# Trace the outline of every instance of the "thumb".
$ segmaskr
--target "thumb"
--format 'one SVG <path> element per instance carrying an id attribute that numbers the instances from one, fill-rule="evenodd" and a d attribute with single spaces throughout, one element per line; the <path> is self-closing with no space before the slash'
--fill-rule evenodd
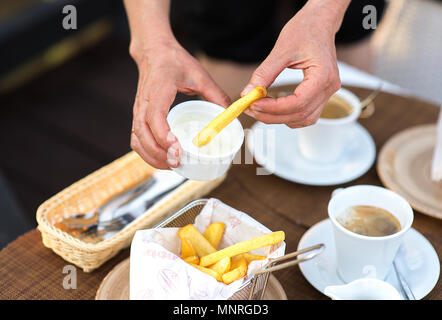
<path id="1" fill-rule="evenodd" d="M 278 59 L 274 57 L 271 53 L 258 67 L 254 72 L 250 80 L 241 93 L 241 97 L 245 95 L 258 86 L 263 86 L 261 87 L 267 88 L 271 85 L 279 74 L 284 70 L 285 66 L 282 62 L 282 59 Z"/>

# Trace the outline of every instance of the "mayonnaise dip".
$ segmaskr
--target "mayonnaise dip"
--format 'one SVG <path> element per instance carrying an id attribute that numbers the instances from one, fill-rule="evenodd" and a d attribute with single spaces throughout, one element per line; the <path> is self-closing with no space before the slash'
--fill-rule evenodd
<path id="1" fill-rule="evenodd" d="M 219 133 L 206 145 L 198 147 L 192 141 L 197 134 L 214 118 L 213 114 L 201 112 L 194 112 L 180 115 L 175 119 L 171 125 L 171 131 L 177 138 L 181 145 L 181 147 L 189 153 L 213 156 L 230 154 L 234 150 L 238 143 L 238 139 L 242 136 L 239 128 L 231 123 Z"/>

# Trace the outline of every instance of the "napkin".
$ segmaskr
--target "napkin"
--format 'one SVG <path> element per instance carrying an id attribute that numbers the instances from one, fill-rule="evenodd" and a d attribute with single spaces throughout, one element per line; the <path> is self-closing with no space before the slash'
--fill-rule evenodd
<path id="1" fill-rule="evenodd" d="M 442 105 L 441 107 L 441 111 L 439 112 L 439 116 L 438 120 L 436 138 L 436 144 L 434 150 L 432 166 L 432 173 L 431 175 L 433 180 L 437 182 L 441 180 L 442 180 Z"/>
<path id="2" fill-rule="evenodd" d="M 269 258 L 275 258 L 284 255 L 285 249 L 285 242 L 252 251 L 253 254 L 265 255 L 268 259 L 253 261 L 249 264 L 247 275 L 243 278 L 227 285 L 200 271 L 185 262 L 180 258 L 181 242 L 177 235 L 178 228 L 158 228 L 137 231 L 132 242 L 130 260 L 130 299 L 134 300 L 155 299 L 217 299 L 222 300 L 227 299 L 240 289 L 243 284 L 258 270 L 268 263 Z M 246 214 L 228 206 L 217 199 L 210 199 L 195 220 L 194 225 L 202 234 L 207 226 L 214 222 L 223 222 L 226 226 L 223 238 L 219 246 L 221 249 L 241 241 L 246 240 L 272 232 L 270 230 Z"/>

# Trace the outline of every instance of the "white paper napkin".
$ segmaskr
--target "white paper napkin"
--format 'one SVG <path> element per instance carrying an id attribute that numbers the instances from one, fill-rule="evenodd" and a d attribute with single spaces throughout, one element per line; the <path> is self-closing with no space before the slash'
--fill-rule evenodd
<path id="1" fill-rule="evenodd" d="M 181 242 L 177 235 L 178 228 L 160 228 L 137 231 L 132 242 L 130 260 L 130 299 L 142 300 L 147 299 L 226 299 L 233 295 L 243 284 L 250 277 L 267 263 L 269 258 L 274 258 L 284 255 L 285 249 L 285 242 L 252 251 L 255 254 L 266 255 L 268 259 L 250 262 L 246 277 L 227 285 L 221 282 L 189 265 L 180 258 Z M 207 226 L 214 222 L 223 222 L 226 226 L 223 238 L 220 244 L 220 249 L 241 241 L 246 240 L 272 232 L 270 230 L 246 214 L 230 207 L 215 199 L 210 199 L 200 214 L 196 217 L 194 225 L 202 234 Z"/>
<path id="2" fill-rule="evenodd" d="M 442 108 L 439 114 L 438 122 L 437 126 L 436 143 L 433 156 L 432 169 L 432 180 L 436 181 L 437 182 L 442 180 Z"/>

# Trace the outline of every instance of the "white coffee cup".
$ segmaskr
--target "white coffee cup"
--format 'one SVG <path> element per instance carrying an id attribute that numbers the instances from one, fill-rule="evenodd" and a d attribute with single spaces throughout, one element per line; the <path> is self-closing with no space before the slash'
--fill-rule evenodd
<path id="1" fill-rule="evenodd" d="M 352 138 L 351 132 L 360 114 L 361 110 L 360 106 L 361 102 L 358 97 L 348 90 L 341 88 L 334 95 L 344 100 L 352 109 L 351 113 L 347 116 L 343 118 L 333 119 L 319 118 L 316 124 L 306 127 L 298 129 L 298 138 L 297 142 L 301 155 L 308 160 L 323 163 L 327 163 L 336 161 L 341 157 L 345 150 L 346 146 L 352 142 Z"/>
<path id="2" fill-rule="evenodd" d="M 413 220 L 413 210 L 405 199 L 390 190 L 377 186 L 363 185 L 359 185 L 343 189 L 339 189 L 334 192 L 328 206 L 328 214 L 332 222 L 336 249 L 337 271 L 342 280 L 347 283 L 357 279 L 368 277 L 384 280 L 390 270 L 392 263 L 399 248 L 404 235 L 411 227 Z M 365 205 L 378 207 L 386 210 L 395 216 L 400 223 L 401 227 L 400 231 L 391 235 L 380 237 L 373 237 L 361 235 L 353 232 L 342 226 L 336 219 L 340 215 L 344 213 L 347 208 L 359 205 Z"/>

